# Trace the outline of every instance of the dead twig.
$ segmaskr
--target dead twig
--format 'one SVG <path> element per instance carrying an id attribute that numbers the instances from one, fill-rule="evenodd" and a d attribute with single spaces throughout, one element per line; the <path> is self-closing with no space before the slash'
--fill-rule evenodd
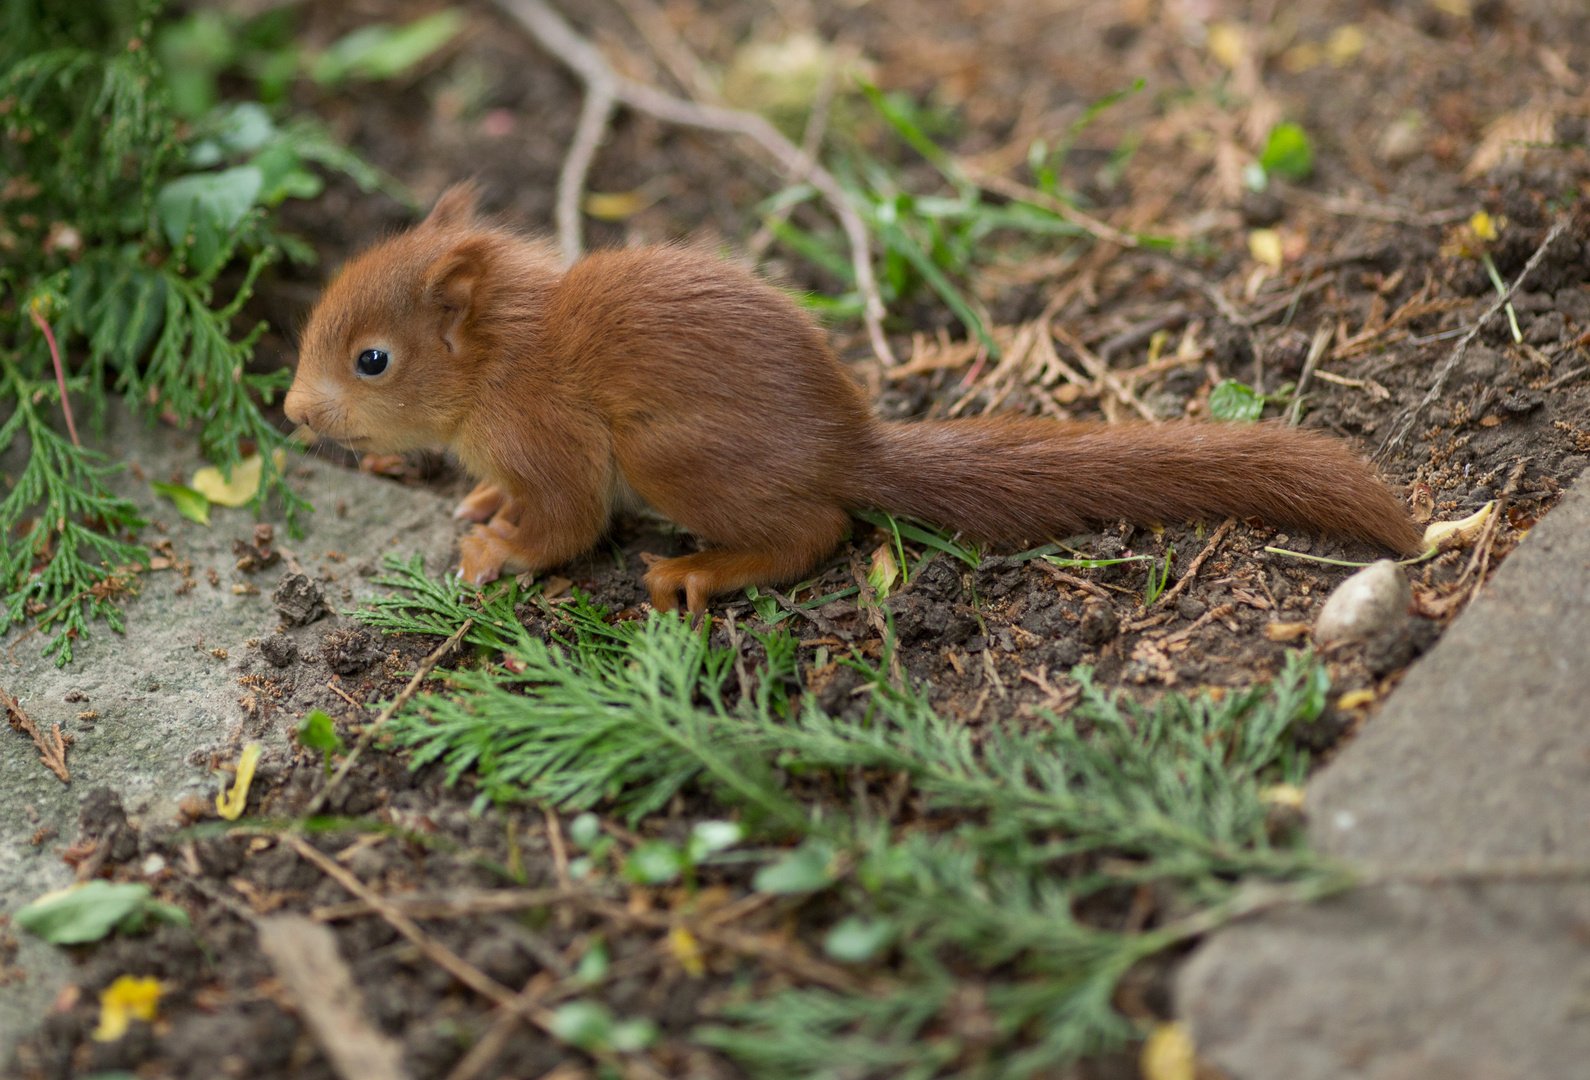
<path id="1" fill-rule="evenodd" d="M 1185 571 L 1174 585 L 1163 593 L 1144 614 L 1150 614 L 1168 607 L 1173 603 L 1195 578 L 1203 565 L 1232 532 L 1236 523 L 1235 518 L 1228 518 L 1222 523 L 1202 550 L 1191 562 Z M 1134 624 L 1127 629 L 1136 628 Z"/>
<path id="2" fill-rule="evenodd" d="M 873 271 L 868 230 L 852 200 L 834 176 L 813 161 L 764 118 L 756 114 L 682 99 L 616 73 L 595 45 L 573 30 L 564 18 L 542 0 L 497 0 L 497 5 L 525 28 L 544 50 L 574 71 L 600 106 L 604 98 L 670 123 L 748 137 L 762 147 L 788 176 L 802 175 L 824 198 L 838 218 L 849 242 L 857 288 L 864 300 L 864 319 L 875 355 L 888 368 L 897 363 L 881 326 L 885 310 Z M 576 216 L 572 248 L 565 246 L 565 258 L 572 258 L 578 250 L 578 220 Z M 588 105 L 582 113 L 582 124 L 598 110 Z M 572 184 L 574 170 L 565 163 L 565 172 Z"/>
<path id="3" fill-rule="evenodd" d="M 1425 410 L 1437 400 L 1444 391 L 1447 380 L 1462 360 L 1469 347 L 1486 325 L 1503 310 L 1524 282 L 1539 265 L 1548 249 L 1568 229 L 1569 221 L 1563 217 L 1554 224 L 1506 292 L 1498 296 L 1462 337 L 1446 360 L 1439 367 L 1430 388 L 1419 402 L 1405 410 L 1393 426 L 1393 430 L 1372 457 L 1380 461 L 1401 446 Z"/>
<path id="4" fill-rule="evenodd" d="M 390 903 L 413 919 L 438 920 L 510 913 L 544 907 L 569 898 L 574 894 L 573 887 L 548 889 L 462 890 L 442 896 L 406 894 L 389 898 Z M 316 922 L 333 922 L 372 914 L 374 910 L 361 899 L 314 908 L 309 915 Z"/>
<path id="5" fill-rule="evenodd" d="M 46 739 L 35 723 L 25 712 L 18 701 L 0 687 L 0 709 L 4 710 L 12 727 L 30 737 L 40 754 L 40 761 L 56 775 L 62 783 L 71 783 L 65 757 L 66 749 L 73 741 L 72 736 L 62 734 L 59 723 L 52 724 L 51 739 Z"/>
<path id="6" fill-rule="evenodd" d="M 1474 208 L 1455 208 L 1439 211 L 1419 212 L 1389 205 L 1368 203 L 1340 196 L 1319 196 L 1296 188 L 1287 190 L 1288 197 L 1311 204 L 1328 213 L 1404 224 L 1420 227 L 1433 227 L 1465 220 L 1472 216 Z"/>
<path id="7" fill-rule="evenodd" d="M 342 1080 L 402 1080 L 408 1075 L 402 1066 L 402 1046 L 372 1025 L 366 1017 L 361 994 L 330 930 L 299 915 L 283 914 L 253 920 L 260 947 L 297 1006 L 298 1013 Z"/>
<path id="8" fill-rule="evenodd" d="M 1108 389 L 1122 403 L 1132 408 L 1151 423 L 1158 423 L 1159 419 L 1116 375 L 1105 362 L 1091 352 L 1080 339 L 1060 325 L 1054 324 L 1049 328 L 1054 338 L 1069 347 L 1093 377 L 1097 386 Z"/>
<path id="9" fill-rule="evenodd" d="M 668 18 L 652 0 L 616 0 L 619 5 L 653 52 L 682 87 L 696 100 L 712 104 L 721 104 L 722 100 L 712 76 L 675 30 Z"/>
<path id="10" fill-rule="evenodd" d="M 556 195 L 555 210 L 560 249 L 565 265 L 571 265 L 583 255 L 582 203 L 587 177 L 596 152 L 605 136 L 617 103 L 611 88 L 603 84 L 589 83 L 587 87 L 575 133 L 560 170 Z"/>
<path id="11" fill-rule="evenodd" d="M 285 834 L 282 839 L 300 855 L 355 896 L 367 903 L 377 914 L 418 948 L 420 952 L 467 987 L 501 1007 L 510 1009 L 553 1037 L 553 1013 L 498 982 L 434 939 L 386 898 L 368 887 L 355 875 L 297 835 Z M 622 1057 L 595 1049 L 588 1051 L 598 1060 L 625 1073 L 624 1064 L 635 1066 L 629 1072 L 653 1077 L 660 1074 L 636 1055 Z"/>
<path id="12" fill-rule="evenodd" d="M 405 704 L 411 699 L 423 681 L 452 648 L 456 646 L 473 626 L 475 620 L 471 617 L 450 637 L 422 661 L 421 665 L 401 692 L 381 712 L 372 723 L 364 728 L 355 745 L 326 785 L 312 798 L 302 814 L 304 818 L 312 817 L 320 811 L 382 727 Z"/>
<path id="13" fill-rule="evenodd" d="M 1064 583 L 1094 595 L 1107 603 L 1113 603 L 1113 598 L 1100 586 L 1083 578 L 1067 573 L 1055 566 L 1041 559 L 1034 559 L 1034 564 L 1051 576 Z"/>

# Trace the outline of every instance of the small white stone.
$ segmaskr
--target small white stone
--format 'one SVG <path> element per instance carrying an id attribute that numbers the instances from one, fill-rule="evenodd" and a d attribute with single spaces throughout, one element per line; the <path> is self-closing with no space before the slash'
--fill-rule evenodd
<path id="1" fill-rule="evenodd" d="M 167 862 L 165 858 L 158 853 L 150 853 L 143 861 L 141 865 L 142 872 L 147 877 L 154 877 L 166 868 Z"/>
<path id="2" fill-rule="evenodd" d="M 1356 816 L 1350 811 L 1342 810 L 1335 813 L 1333 817 L 1333 823 L 1338 830 L 1343 831 L 1352 829 L 1356 824 Z"/>
<path id="3" fill-rule="evenodd" d="M 1316 621 L 1313 632 L 1314 641 L 1324 646 L 1364 641 L 1400 626 L 1406 620 L 1411 593 L 1403 568 L 1389 560 L 1380 560 L 1354 574 L 1339 585 L 1326 602 Z"/>

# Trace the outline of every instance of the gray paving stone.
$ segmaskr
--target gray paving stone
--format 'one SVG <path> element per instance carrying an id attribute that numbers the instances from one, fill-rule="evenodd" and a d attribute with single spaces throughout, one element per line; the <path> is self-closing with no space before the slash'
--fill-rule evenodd
<path id="1" fill-rule="evenodd" d="M 1547 1080 L 1590 1077 L 1590 882 L 1509 879 L 1505 870 L 1590 862 L 1590 484 L 1582 479 L 1511 556 L 1485 591 L 1406 678 L 1377 718 L 1308 787 L 1309 836 L 1319 850 L 1374 872 L 1404 875 L 1446 874 L 1445 884 L 1384 884 L 1318 906 L 1277 912 L 1212 936 L 1187 964 L 1178 983 L 1178 1008 L 1191 1023 L 1202 1055 L 1240 1080 Z M 1460 867 L 1476 873 L 1461 882 L 1447 873 Z"/>
<path id="2" fill-rule="evenodd" d="M 57 722 L 77 739 L 67 756 L 73 783 L 65 786 L 40 765 L 29 739 L 0 724 L 0 914 L 10 913 L 34 897 L 72 880 L 58 850 L 76 838 L 79 801 L 95 785 L 115 788 L 135 822 L 169 821 L 184 796 L 213 799 L 220 783 L 207 769 L 210 750 L 230 753 L 243 737 L 260 739 L 269 748 L 285 748 L 287 717 L 279 712 L 255 722 L 240 707 L 237 679 L 252 650 L 246 642 L 272 634 L 280 620 L 269 597 L 284 569 L 281 565 L 249 576 L 236 571 L 232 541 L 251 537 L 255 519 L 246 509 L 213 508 L 210 528 L 186 521 L 128 470 L 115 483 L 149 518 L 164 523 L 178 557 L 192 559 L 197 587 L 179 595 L 180 577 L 172 570 L 144 574 L 141 595 L 127 603 L 125 636 L 97 623 L 65 669 L 39 654 L 47 638 L 14 630 L 0 637 L 0 682 L 44 729 Z M 276 525 L 277 545 L 293 548 L 307 571 L 338 575 L 324 586 L 333 611 L 348 609 L 374 592 L 366 573 L 381 552 L 424 553 L 428 567 L 439 571 L 451 556 L 456 531 L 443 502 L 432 494 L 301 458 L 292 462 L 292 482 L 316 507 L 302 539 L 289 539 L 279 512 L 266 517 Z M 15 1040 L 38 1021 L 66 978 L 67 962 L 57 950 L 19 932 L 24 979 L 0 985 L 0 1063 L 8 1059 Z M 194 438 L 164 427 L 152 429 L 117 413 L 105 436 L 115 458 L 137 466 L 151 480 L 188 475 L 201 464 Z M 22 462 L 15 447 L 0 463 L 0 471 L 16 476 Z M 231 585 L 242 580 L 257 586 L 258 595 L 234 595 Z M 37 847 L 30 840 L 41 826 L 57 834 Z M 323 558 L 333 550 L 347 556 L 341 563 Z M 211 568 L 219 575 L 218 588 L 206 580 Z M 93 722 L 78 719 L 86 710 L 99 713 Z M 14 642 L 16 664 L 5 658 Z M 67 702 L 74 690 L 87 700 Z"/>

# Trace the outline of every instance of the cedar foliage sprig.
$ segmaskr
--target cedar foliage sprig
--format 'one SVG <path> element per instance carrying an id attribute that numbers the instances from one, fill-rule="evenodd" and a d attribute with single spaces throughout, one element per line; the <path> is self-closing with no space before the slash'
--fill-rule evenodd
<path id="1" fill-rule="evenodd" d="M 1138 705 L 1096 687 L 1085 666 L 1072 672 L 1083 690 L 1078 707 L 1035 732 L 969 726 L 935 712 L 923 690 L 891 680 L 889 660 L 844 659 L 869 685 L 860 707 L 830 715 L 798 687 L 795 639 L 783 632 L 754 635 L 755 672 L 678 616 L 615 622 L 586 601 L 542 607 L 548 639 L 532 636 L 514 615 L 527 598 L 512 584 L 479 594 L 454 580 L 430 581 L 419 558 L 389 562 L 384 584 L 401 590 L 359 615 L 392 632 L 446 633 L 474 617 L 474 643 L 513 662 L 448 671 L 444 691 L 417 697 L 386 729 L 416 767 L 439 761 L 452 781 L 472 773 L 484 800 L 541 800 L 571 810 L 603 806 L 638 821 L 688 789 L 718 796 L 762 837 L 800 843 L 767 853 L 783 875 L 757 877 L 755 888 L 823 896 L 813 915 L 872 945 L 889 976 L 870 994 L 805 987 L 731 1006 L 693 1038 L 735 1056 L 756 1077 L 852 1076 L 862 1078 L 952 1075 L 973 1049 L 958 1030 L 972 992 L 992 1022 L 979 1028 L 981 1075 L 1012 1078 L 1051 1073 L 1082 1055 L 1119 1045 L 1136 1031 L 1112 1004 L 1117 983 L 1133 965 L 1253 907 L 1255 893 L 1305 899 L 1340 887 L 1345 879 L 1273 826 L 1264 788 L 1301 780 L 1307 765 L 1289 733 L 1321 715 L 1330 681 L 1307 653 L 1294 653 L 1273 683 L 1222 696 L 1167 694 L 1153 706 Z M 1177 920 L 1123 931 L 1081 915 L 1101 893 L 1150 889 Z M 887 821 L 875 802 L 847 804 L 857 777 L 908 784 L 914 813 Z"/>
<path id="2" fill-rule="evenodd" d="M 110 393 L 119 393 L 136 414 L 196 425 L 201 451 L 227 475 L 252 446 L 263 457 L 263 477 L 253 508 L 277 496 L 294 531 L 309 505 L 286 485 L 272 453 L 286 441 L 257 406 L 285 389 L 290 372 L 254 373 L 246 367 L 264 323 L 235 334 L 234 325 L 262 270 L 286 249 L 298 259 L 314 257 L 305 244 L 273 231 L 267 209 L 292 193 L 307 160 L 350 171 L 367 188 L 380 182 L 372 171 L 304 121 L 278 129 L 261 106 L 247 102 L 185 124 L 173 109 L 152 41 L 160 28 L 161 0 L 12 0 L 0 8 L 0 247 L 0 454 L 23 441 L 27 461 L 0 501 L 0 632 L 35 615 L 54 632 L 45 649 L 64 665 L 95 617 L 122 628 L 113 601 L 148 555 L 133 535 L 143 523 L 134 505 L 106 484 L 116 465 L 58 435 L 63 408 L 40 318 L 54 328 L 67 369 L 66 390 L 88 433 L 102 432 Z M 221 275 L 239 257 L 247 261 L 241 280 Z"/>

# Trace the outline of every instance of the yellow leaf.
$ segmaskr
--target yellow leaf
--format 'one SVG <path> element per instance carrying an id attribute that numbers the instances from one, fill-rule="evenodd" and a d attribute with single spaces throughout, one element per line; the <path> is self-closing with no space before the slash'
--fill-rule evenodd
<path id="1" fill-rule="evenodd" d="M 1259 793 L 1260 802 L 1296 810 L 1301 810 L 1304 804 L 1305 794 L 1303 788 L 1293 784 L 1278 784 L 1262 789 Z"/>
<path id="2" fill-rule="evenodd" d="M 622 221 L 641 211 L 655 200 L 642 189 L 616 193 L 588 193 L 584 200 L 584 210 L 587 215 L 602 221 Z"/>
<path id="3" fill-rule="evenodd" d="M 250 742 L 243 750 L 238 763 L 235 778 L 230 792 L 216 795 L 217 813 L 226 820 L 237 820 L 241 815 L 246 804 L 248 793 L 256 767 L 262 753 L 262 746 L 256 742 Z"/>
<path id="4" fill-rule="evenodd" d="M 1343 711 L 1354 709 L 1371 704 L 1375 701 L 1377 696 L 1373 689 L 1362 689 L 1355 691 L 1351 691 L 1340 696 L 1337 702 L 1337 708 Z"/>
<path id="5" fill-rule="evenodd" d="M 1158 1024 L 1146 1041 L 1141 1052 L 1139 1065 L 1143 1080 L 1194 1080 L 1196 1073 L 1196 1053 L 1191 1034 L 1186 1024 L 1178 1022 Z"/>
<path id="6" fill-rule="evenodd" d="M 1341 67 L 1350 64 L 1363 50 L 1367 43 L 1366 35 L 1358 24 L 1346 24 L 1333 31 L 1326 44 L 1326 55 L 1333 66 Z"/>
<path id="7" fill-rule="evenodd" d="M 1283 242 L 1279 233 L 1272 229 L 1255 229 L 1249 232 L 1248 241 L 1250 253 L 1256 261 L 1276 271 L 1281 268 L 1283 261 Z"/>
<path id="8" fill-rule="evenodd" d="M 137 977 L 122 975 L 100 994 L 101 1009 L 99 1027 L 91 1034 L 94 1040 L 102 1042 L 116 1041 L 125 1034 L 132 1018 L 151 1023 L 156 1018 L 162 988 L 159 980 L 153 977 Z"/>
<path id="9" fill-rule="evenodd" d="M 1445 13 L 1454 17 L 1464 19 L 1470 18 L 1472 14 L 1472 0 L 1431 0 L 1432 6 Z"/>
<path id="10" fill-rule="evenodd" d="M 688 928 L 681 926 L 676 926 L 668 934 L 668 947 L 670 952 L 679 963 L 686 973 L 694 977 L 702 977 L 706 971 L 698 941 Z"/>
<path id="11" fill-rule="evenodd" d="M 1460 546 L 1474 540 L 1478 535 L 1496 505 L 1494 500 L 1485 504 L 1482 508 L 1466 518 L 1456 521 L 1440 521 L 1431 523 L 1424 532 L 1423 543 L 1426 551 L 1445 545 Z"/>
<path id="12" fill-rule="evenodd" d="M 189 486 L 204 495 L 212 503 L 230 507 L 241 506 L 253 499 L 259 490 L 263 469 L 263 458 L 257 453 L 244 458 L 233 467 L 230 480 L 224 479 L 219 467 L 209 466 L 200 469 L 195 473 Z M 273 452 L 273 461 L 279 473 L 285 468 L 286 458 L 284 452 L 279 449 Z"/>
<path id="13" fill-rule="evenodd" d="M 1248 51 L 1247 34 L 1240 24 L 1224 22 L 1212 26 L 1208 31 L 1207 46 L 1210 54 L 1220 63 L 1227 68 L 1234 69 L 1242 62 Z"/>

